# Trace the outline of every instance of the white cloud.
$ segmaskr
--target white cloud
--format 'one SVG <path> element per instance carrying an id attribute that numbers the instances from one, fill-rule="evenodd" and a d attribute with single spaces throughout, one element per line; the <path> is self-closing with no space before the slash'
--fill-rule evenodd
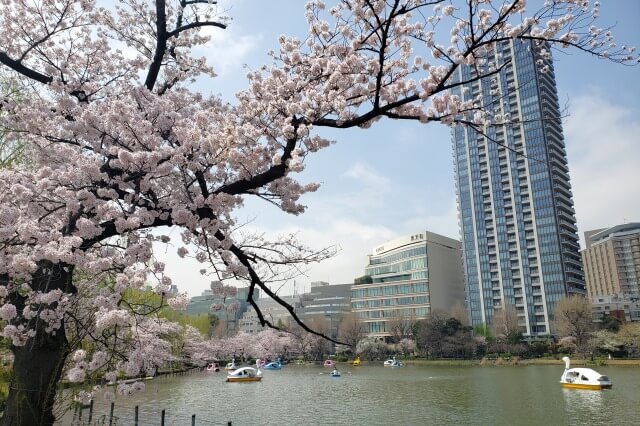
<path id="1" fill-rule="evenodd" d="M 333 284 L 352 283 L 354 278 L 363 275 L 367 254 L 371 253 L 373 247 L 397 236 L 394 231 L 382 226 L 363 224 L 350 217 L 334 215 L 317 220 L 298 228 L 294 226 L 270 227 L 248 225 L 244 232 L 264 233 L 266 238 L 295 233 L 300 242 L 315 249 L 319 249 L 334 246 L 339 250 L 335 256 L 320 263 L 310 265 L 307 274 L 296 279 L 298 286 L 297 291 L 302 293 L 304 285 L 308 291 L 309 283 L 315 281 L 327 281 Z M 180 244 L 176 229 L 171 236 L 176 239 L 176 246 L 163 247 L 157 246 L 156 256 L 166 263 L 165 271 L 181 291 L 187 291 L 191 297 L 198 295 L 204 290 L 209 288 L 210 278 L 200 275 L 199 270 L 206 266 L 188 257 L 181 260 L 174 251 Z M 293 281 L 279 290 L 279 294 L 293 294 Z"/>
<path id="2" fill-rule="evenodd" d="M 335 256 L 320 263 L 311 265 L 306 275 L 301 277 L 296 280 L 298 284 L 306 285 L 314 281 L 326 281 L 332 284 L 339 284 L 352 283 L 354 278 L 363 275 L 366 262 L 366 256 L 371 253 L 374 246 L 396 237 L 395 232 L 383 226 L 363 224 L 349 217 L 333 217 L 332 221 L 318 222 L 300 229 L 288 227 L 266 231 L 269 235 L 284 234 L 296 232 L 299 240 L 305 244 L 316 249 L 335 246 L 339 249 Z M 293 289 L 292 284 L 282 289 L 283 294 L 291 294 Z M 299 287 L 297 291 L 301 292 L 303 288 Z"/>
<path id="3" fill-rule="evenodd" d="M 245 73 L 241 72 L 244 65 L 247 63 L 250 56 L 256 49 L 262 41 L 262 34 L 246 34 L 242 35 L 236 34 L 230 29 L 223 30 L 215 28 L 208 28 L 204 32 L 212 38 L 203 48 L 196 49 L 196 55 L 206 56 L 209 64 L 213 66 L 216 73 L 221 77 L 228 76 L 232 76 L 238 73 L 243 79 Z"/>
<path id="4" fill-rule="evenodd" d="M 343 175 L 357 180 L 368 187 L 372 187 L 373 189 L 380 190 L 386 189 L 389 185 L 389 179 L 378 173 L 368 165 L 361 162 L 357 162 L 349 169 Z"/>
<path id="5" fill-rule="evenodd" d="M 361 162 L 356 162 L 343 172 L 338 172 L 335 177 L 328 177 L 329 181 L 325 181 L 317 193 L 305 197 L 301 202 L 309 206 L 307 215 L 326 217 L 329 216 L 333 218 L 342 216 L 357 217 L 370 216 L 376 212 L 383 212 L 388 208 L 387 204 L 390 197 L 397 192 L 394 186 L 391 194 L 393 184 L 390 179 L 379 173 L 367 163 Z"/>
<path id="6" fill-rule="evenodd" d="M 460 234 L 458 222 L 458 214 L 457 205 L 455 201 L 455 197 L 453 197 L 453 202 L 446 211 L 438 213 L 421 214 L 408 220 L 404 225 L 403 229 L 407 233 L 424 230 L 440 234 L 453 239 L 460 239 Z"/>
<path id="7" fill-rule="evenodd" d="M 566 137 L 569 164 L 579 229 L 582 239 L 584 231 L 640 220 L 640 127 L 639 112 L 613 103 L 600 94 L 588 94 L 577 97 L 571 104 L 571 114 L 564 126 Z"/>

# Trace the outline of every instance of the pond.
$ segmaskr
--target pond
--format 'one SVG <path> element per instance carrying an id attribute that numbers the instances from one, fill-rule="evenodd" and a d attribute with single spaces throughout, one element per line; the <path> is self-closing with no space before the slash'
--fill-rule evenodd
<path id="1" fill-rule="evenodd" d="M 253 425 L 544 425 L 640 425 L 640 367 L 597 367 L 598 371 L 611 377 L 614 389 L 602 391 L 569 390 L 561 388 L 558 382 L 563 370 L 562 366 L 447 367 L 443 366 L 410 365 L 400 368 L 383 367 L 380 363 L 358 366 L 340 365 L 341 378 L 330 377 L 330 370 L 321 366 L 286 365 L 280 371 L 263 371 L 263 381 L 250 383 L 226 383 L 224 371 L 218 373 L 203 371 L 176 377 L 161 377 L 146 382 L 146 392 L 129 397 L 119 396 L 115 402 L 114 416 L 118 425 L 133 425 L 135 406 L 139 406 L 139 425 L 160 425 L 160 412 L 165 409 L 165 425 L 190 425 L 194 413 L 197 425 L 227 425 L 230 421 L 234 426 Z M 105 419 L 108 425 L 109 405 L 102 400 L 96 400 L 93 412 L 93 421 Z M 71 424 L 73 413 L 69 413 L 60 424 Z M 88 416 L 88 410 L 83 410 L 84 421 Z"/>

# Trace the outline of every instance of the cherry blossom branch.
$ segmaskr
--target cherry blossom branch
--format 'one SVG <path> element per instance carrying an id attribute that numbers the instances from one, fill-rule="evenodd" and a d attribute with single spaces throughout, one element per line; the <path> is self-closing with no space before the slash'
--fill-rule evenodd
<path id="1" fill-rule="evenodd" d="M 54 81 L 52 77 L 41 73 L 30 68 L 25 66 L 21 61 L 12 59 L 4 52 L 0 51 L 0 62 L 18 73 L 23 75 L 28 78 L 44 84 L 48 84 Z"/>

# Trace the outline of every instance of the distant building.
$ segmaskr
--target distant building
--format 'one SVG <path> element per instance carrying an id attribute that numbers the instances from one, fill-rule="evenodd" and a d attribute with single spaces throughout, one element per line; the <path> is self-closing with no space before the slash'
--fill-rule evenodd
<path id="1" fill-rule="evenodd" d="M 426 318 L 428 314 L 434 310 L 449 311 L 457 303 L 464 304 L 464 284 L 461 261 L 461 245 L 460 241 L 430 232 L 424 231 L 392 240 L 373 249 L 373 254 L 369 255 L 364 277 L 359 277 L 351 288 L 351 305 L 358 318 L 365 323 L 368 336 L 387 339 L 391 334 L 390 328 L 394 322 L 404 320 L 413 321 Z"/>
<path id="2" fill-rule="evenodd" d="M 587 291 L 590 298 L 594 299 L 606 296 L 616 296 L 621 298 L 630 297 L 640 297 L 640 223 L 637 222 L 615 226 L 610 228 L 584 232 L 586 249 L 581 252 L 584 266 Z"/>
<path id="3" fill-rule="evenodd" d="M 536 46 L 531 40 L 507 39 L 493 45 L 485 64 L 463 65 L 458 67 L 451 83 L 466 81 L 470 82 L 453 90 L 464 100 L 480 98 L 477 102 L 484 105 L 497 123 L 480 132 L 471 126 L 458 125 L 452 130 L 458 202 L 471 325 L 492 325 L 495 310 L 507 306 L 514 306 L 524 335 L 529 337 L 549 336 L 556 303 L 568 295 L 586 293 L 579 248 L 575 215 L 553 65 L 541 52 L 543 48 L 549 51 L 549 45 Z M 496 73 L 479 79 L 497 62 L 503 64 Z"/>
<path id="4" fill-rule="evenodd" d="M 192 315 L 196 315 L 205 313 L 209 313 L 211 307 L 214 303 L 214 298 L 211 290 L 204 290 L 200 296 L 195 296 L 190 299 L 189 303 L 186 308 L 187 313 Z"/>
<path id="5" fill-rule="evenodd" d="M 617 318 L 622 322 L 633 322 L 640 321 L 640 297 L 636 297 L 606 296 L 592 297 L 592 309 L 594 320 L 599 323 L 606 314 Z"/>
<path id="6" fill-rule="evenodd" d="M 330 337 L 337 337 L 337 330 L 344 314 L 351 312 L 350 297 L 351 284 L 337 285 L 331 285 L 326 282 L 312 282 L 309 292 L 301 295 L 285 296 L 279 297 L 294 308 L 294 312 L 303 322 L 311 327 L 318 321 L 327 325 Z M 265 318 L 273 324 L 288 327 L 293 326 L 293 318 L 288 310 L 273 299 L 266 297 L 256 302 Z M 248 333 L 256 333 L 264 330 L 254 309 L 250 306 L 239 321 L 239 330 Z"/>
<path id="7" fill-rule="evenodd" d="M 228 323 L 227 328 L 230 330 L 236 330 L 238 320 L 246 312 L 249 305 L 247 301 L 249 287 L 242 287 L 237 289 L 237 295 L 234 297 L 228 297 L 225 299 L 213 295 L 212 291 L 208 289 L 203 291 L 201 295 L 192 297 L 186 308 L 187 314 L 196 315 L 207 313 L 215 314 L 220 320 Z M 238 302 L 239 306 L 237 311 L 231 311 L 227 309 L 233 302 Z M 256 288 L 253 295 L 254 300 L 258 300 L 260 294 L 260 290 Z M 213 305 L 222 304 L 223 308 L 216 311 L 211 310 Z"/>
<path id="8" fill-rule="evenodd" d="M 306 324 L 312 324 L 313 320 L 324 321 L 328 327 L 330 337 L 337 338 L 340 323 L 345 315 L 351 312 L 351 284 L 330 285 L 325 282 L 312 282 L 310 292 L 301 295 L 301 300 L 300 309 L 295 311 Z"/>
<path id="9" fill-rule="evenodd" d="M 287 328 L 291 323 L 292 317 L 288 310 L 270 297 L 255 300 L 264 318 L 276 326 L 281 325 Z M 239 319 L 238 324 L 239 331 L 252 334 L 257 333 L 266 329 L 260 323 L 259 319 L 255 310 L 252 306 L 248 306 Z M 296 312 L 300 309 L 300 297 L 295 295 L 293 296 L 280 296 L 281 299 L 290 305 L 293 306 Z"/>

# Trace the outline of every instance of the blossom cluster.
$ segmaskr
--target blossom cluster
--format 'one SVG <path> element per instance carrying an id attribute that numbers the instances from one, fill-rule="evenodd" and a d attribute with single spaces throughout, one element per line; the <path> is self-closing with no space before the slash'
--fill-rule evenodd
<path id="1" fill-rule="evenodd" d="M 610 31 L 597 25 L 600 4 L 582 0 L 547 0 L 534 14 L 526 11 L 527 1 L 344 0 L 329 8 L 320 0 L 309 1 L 305 10 L 309 34 L 304 40 L 283 35 L 271 55 L 271 64 L 249 73 L 247 88 L 237 94 L 237 102 L 231 106 L 216 96 L 204 96 L 189 87 L 194 78 L 216 74 L 195 52 L 209 40 L 201 28 L 224 29 L 229 21 L 202 1 L 174 2 L 121 1 L 116 9 L 100 8 L 92 0 L 5 0 L 0 18 L 0 66 L 10 68 L 18 77 L 20 90 L 0 96 L 0 125 L 5 141 L 22 145 L 28 162 L 0 170 L 0 318 L 4 324 L 0 334 L 19 347 L 38 334 L 74 333 L 75 342 L 94 339 L 94 354 L 75 352 L 67 367 L 66 378 L 77 383 L 94 374 L 137 376 L 175 359 L 167 338 L 178 333 L 177 327 L 151 317 L 165 306 L 184 307 L 187 295 L 171 295 L 172 278 L 153 254 L 157 246 L 173 247 L 180 257 L 192 257 L 202 264 L 202 274 L 213 276 L 212 290 L 225 298 L 236 295 L 228 280 L 243 280 L 270 293 L 266 282 L 289 280 L 310 263 L 330 257 L 332 250 L 312 250 L 289 235 L 268 241 L 264 236 L 243 234 L 234 214 L 249 197 L 264 200 L 293 216 L 306 211 L 301 197 L 318 189 L 319 184 L 301 180 L 307 157 L 334 143 L 319 133 L 323 127 L 368 127 L 384 117 L 483 126 L 508 120 L 468 93 L 458 92 L 451 76 L 463 64 L 477 70 L 476 80 L 493 76 L 506 64 L 494 47 L 499 42 L 522 38 L 534 43 L 542 71 L 550 71 L 549 49 L 574 47 L 615 62 L 636 63 L 635 48 L 617 44 Z M 190 332 L 193 342 L 185 345 L 193 359 L 204 356 L 207 347 Z M 178 227 L 181 241 L 175 247 L 170 238 L 152 231 L 164 227 Z M 137 300 L 151 282 L 156 295 L 152 302 Z M 119 386 L 117 392 L 125 395 L 141 386 Z M 237 311 L 237 303 L 213 307 Z"/>

